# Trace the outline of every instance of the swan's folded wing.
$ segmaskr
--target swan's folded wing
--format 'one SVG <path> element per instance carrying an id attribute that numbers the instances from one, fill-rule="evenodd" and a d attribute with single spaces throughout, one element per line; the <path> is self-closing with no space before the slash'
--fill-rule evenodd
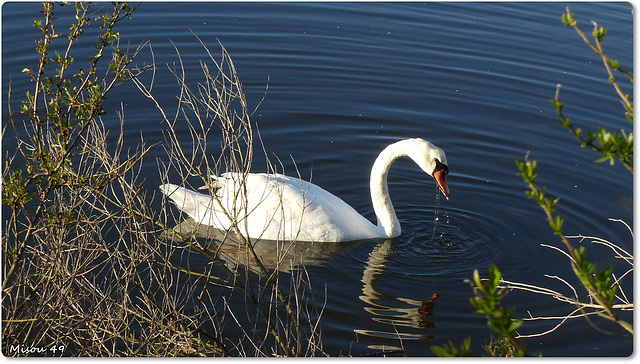
<path id="1" fill-rule="evenodd" d="M 211 226 L 225 230 L 229 228 L 230 224 L 229 220 L 224 213 L 219 207 L 217 203 L 211 196 L 200 193 L 170 183 L 161 185 L 159 188 L 180 210 L 192 218 L 198 223 Z"/>

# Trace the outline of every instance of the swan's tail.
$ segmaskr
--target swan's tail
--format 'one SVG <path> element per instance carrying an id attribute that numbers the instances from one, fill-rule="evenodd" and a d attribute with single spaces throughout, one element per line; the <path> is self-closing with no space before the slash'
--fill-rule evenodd
<path id="1" fill-rule="evenodd" d="M 164 184 L 159 187 L 160 191 L 164 194 L 182 211 L 187 214 L 195 220 L 200 221 L 205 213 L 206 209 L 210 209 L 212 204 L 212 200 L 211 196 L 203 194 L 172 184 Z"/>

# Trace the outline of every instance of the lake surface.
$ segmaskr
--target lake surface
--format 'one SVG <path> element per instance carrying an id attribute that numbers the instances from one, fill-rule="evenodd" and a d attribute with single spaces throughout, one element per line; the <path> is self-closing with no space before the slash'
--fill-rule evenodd
<path id="1" fill-rule="evenodd" d="M 561 127 L 550 100 L 561 82 L 565 112 L 575 124 L 590 130 L 602 125 L 612 130 L 631 129 L 601 63 L 573 30 L 561 24 L 566 3 L 144 3 L 121 25 L 122 44 L 151 41 L 158 67 L 154 95 L 165 105 L 176 104 L 177 82 L 164 65 L 178 62 L 172 41 L 179 50 L 188 75 L 197 83 L 200 59 L 207 58 L 193 31 L 218 55 L 217 38 L 230 52 L 252 109 L 264 99 L 252 120 L 258 123 L 265 148 L 282 159 L 286 170 L 293 171 L 292 155 L 301 174 L 344 200 L 366 217 L 374 220 L 368 189 L 369 170 L 377 154 L 390 142 L 420 136 L 447 151 L 451 197 L 437 201 L 435 184 L 412 163 L 401 159 L 392 167 L 388 185 L 404 233 L 396 240 L 347 245 L 320 264 L 306 267 L 320 307 L 325 305 L 321 321 L 323 350 L 330 355 L 365 355 L 382 350 L 403 350 L 406 356 L 432 356 L 430 346 L 471 337 L 474 353 L 480 355 L 491 334 L 484 318 L 473 314 L 468 298 L 473 295 L 467 280 L 476 268 L 485 276 L 489 265 L 497 264 L 506 279 L 551 287 L 570 294 L 561 284 L 543 275 L 557 275 L 576 282 L 565 256 L 540 244 L 560 245 L 535 202 L 527 198 L 514 161 L 528 154 L 539 163 L 538 184 L 562 199 L 557 211 L 565 218 L 565 233 L 604 237 L 633 252 L 632 240 L 624 225 L 606 220 L 615 217 L 632 223 L 632 176 L 621 164 L 593 163 L 600 156 L 584 148 Z M 23 95 L 29 80 L 19 71 L 35 62 L 33 17 L 39 17 L 39 3 L 4 3 L 2 10 L 3 117 L 7 117 L 6 93 L 10 77 L 14 95 Z M 583 319 L 574 319 L 549 335 L 523 340 L 531 352 L 542 352 L 544 356 L 628 356 L 633 352 L 632 338 L 601 334 Z M 590 33 L 592 19 L 608 29 L 604 47 L 627 70 L 633 71 L 633 18 L 629 3 L 569 3 L 584 31 Z M 110 93 L 105 120 L 118 130 L 116 113 L 123 101 L 126 136 L 134 148 L 143 133 L 146 143 L 163 142 L 161 115 L 131 84 Z M 515 316 L 568 314 L 572 308 L 546 298 L 517 291 L 509 294 L 504 305 L 517 308 Z M 156 160 L 166 157 L 162 146 L 156 146 L 144 164 L 145 188 L 154 189 L 161 183 Z M 600 267 L 611 263 L 618 270 L 626 268 L 607 251 L 584 242 Z M 546 331 L 558 322 L 527 322 L 519 331 L 524 334 Z M 633 294 L 631 277 L 622 285 L 628 297 Z M 598 325 L 617 332 L 621 331 L 595 318 Z M 137 63 L 152 62 L 149 54 L 142 54 Z M 240 294 L 229 298 L 243 304 Z M 59 11 L 60 22 L 70 17 Z"/>

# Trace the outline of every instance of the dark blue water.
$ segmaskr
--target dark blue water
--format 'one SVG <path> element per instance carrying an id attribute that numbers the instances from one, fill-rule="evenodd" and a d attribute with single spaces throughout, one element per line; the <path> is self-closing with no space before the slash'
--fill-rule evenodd
<path id="1" fill-rule="evenodd" d="M 602 125 L 612 130 L 631 129 L 601 63 L 573 30 L 562 26 L 565 3 L 205 3 L 142 3 L 131 19 L 121 22 L 122 44 L 150 41 L 158 67 L 154 94 L 165 107 L 175 106 L 178 86 L 165 65 L 179 61 L 172 43 L 179 49 L 189 80 L 195 85 L 200 74 L 199 60 L 208 58 L 192 33 L 197 34 L 217 55 L 219 39 L 232 56 L 252 110 L 267 95 L 252 120 L 258 123 L 266 149 L 281 158 L 286 170 L 293 170 L 292 155 L 303 177 L 313 176 L 313 182 L 340 197 L 373 221 L 368 188 L 369 170 L 376 155 L 388 144 L 401 138 L 422 137 L 445 149 L 449 162 L 451 199 L 439 201 L 439 215 L 434 235 L 435 185 L 410 162 L 400 160 L 390 172 L 390 190 L 404 234 L 390 243 L 361 243 L 332 256 L 323 264 L 308 266 L 312 286 L 328 295 L 322 318 L 323 348 L 329 355 L 364 355 L 378 350 L 400 348 L 409 356 L 432 356 L 429 346 L 471 337 L 476 354 L 483 353 L 479 346 L 488 342 L 490 331 L 483 318 L 473 315 L 468 299 L 473 293 L 464 281 L 477 268 L 485 272 L 489 264 L 497 264 L 507 279 L 565 289 L 543 274 L 573 277 L 565 256 L 539 244 L 559 245 L 536 204 L 524 195 L 525 185 L 517 175 L 515 160 L 527 155 L 540 162 L 538 183 L 562 199 L 557 211 L 566 218 L 565 232 L 605 237 L 632 252 L 632 240 L 624 227 L 606 218 L 620 218 L 632 223 L 632 175 L 621 165 L 595 164 L 596 154 L 583 148 L 560 126 L 550 101 L 559 82 L 567 116 L 587 130 Z M 29 80 L 20 70 L 35 61 L 33 18 L 38 16 L 39 4 L 5 3 L 3 9 L 3 117 L 7 115 L 5 94 L 9 77 L 16 96 L 24 92 Z M 632 354 L 632 339 L 598 333 L 584 319 L 574 319 L 549 336 L 523 340 L 531 350 L 549 356 L 624 356 Z M 583 30 L 590 32 L 592 19 L 609 30 L 604 44 L 608 53 L 632 72 L 633 18 L 628 3 L 570 3 Z M 162 142 L 161 117 L 149 101 L 128 84 L 109 95 L 106 121 L 118 125 L 115 113 L 123 102 L 126 137 L 134 148 L 142 132 L 147 143 Z M 573 309 L 535 295 L 513 291 L 506 300 L 521 315 L 565 315 Z M 144 167 L 145 187 L 153 190 L 160 182 L 156 161 L 166 157 L 161 146 L 154 148 Z M 593 258 L 624 269 L 605 249 L 591 248 Z M 524 324 L 522 334 L 546 331 L 556 323 L 540 322 Z M 143 52 L 136 62 L 151 62 L 150 52 Z M 630 277 L 623 287 L 629 297 L 633 291 Z M 432 302 L 432 312 L 418 309 Z M 60 9 L 59 20 L 70 19 Z M 84 45 L 90 53 L 93 40 Z M 3 139 L 3 149 L 12 143 Z"/>

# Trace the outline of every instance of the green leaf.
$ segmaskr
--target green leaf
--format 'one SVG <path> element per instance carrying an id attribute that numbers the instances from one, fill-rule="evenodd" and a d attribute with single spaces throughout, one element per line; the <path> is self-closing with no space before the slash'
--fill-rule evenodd
<path id="1" fill-rule="evenodd" d="M 450 341 L 442 347 L 438 346 L 431 346 L 431 349 L 434 354 L 439 357 L 466 357 L 473 356 L 470 349 L 471 343 L 471 339 L 468 337 L 464 339 L 460 349 L 457 349 L 451 341 Z"/>
<path id="2" fill-rule="evenodd" d="M 595 280 L 597 290 L 600 292 L 608 305 L 611 306 L 615 297 L 615 293 L 617 292 L 617 285 L 614 285 L 612 275 L 613 268 L 610 266 L 606 269 L 596 273 Z"/>
<path id="3" fill-rule="evenodd" d="M 511 324 L 508 329 L 509 332 L 513 332 L 517 330 L 523 323 L 523 320 L 519 319 L 515 319 L 517 320 L 513 320 Z"/>
<path id="4" fill-rule="evenodd" d="M 603 27 L 598 26 L 597 25 L 592 33 L 595 39 L 600 42 L 602 41 L 604 37 L 607 33 L 607 29 Z"/>
<path id="5" fill-rule="evenodd" d="M 562 20 L 565 26 L 573 26 L 577 25 L 577 24 L 574 18 L 574 14 L 569 11 L 569 8 L 567 8 L 567 13 L 562 15 Z"/>
<path id="6" fill-rule="evenodd" d="M 551 227 L 554 231 L 556 235 L 563 235 L 563 231 L 562 229 L 564 220 L 559 216 L 555 216 L 555 219 L 550 222 L 550 225 Z"/>
<path id="7" fill-rule="evenodd" d="M 473 279 L 475 283 L 476 287 L 477 287 L 483 290 L 484 286 L 480 278 L 478 269 L 475 269 L 473 273 Z"/>
<path id="8" fill-rule="evenodd" d="M 488 281 L 490 293 L 493 294 L 495 293 L 500 283 L 501 277 L 501 273 L 498 268 L 494 265 L 492 264 L 489 268 Z"/>
<path id="9" fill-rule="evenodd" d="M 614 163 L 614 160 L 612 156 L 604 156 L 595 160 L 596 163 L 601 163 L 606 161 L 610 161 L 611 165 L 615 164 Z"/>
<path id="10" fill-rule="evenodd" d="M 454 357 L 453 353 L 450 351 L 442 347 L 433 345 L 435 346 L 433 346 L 430 347 L 431 350 L 436 356 L 441 357 Z"/>

